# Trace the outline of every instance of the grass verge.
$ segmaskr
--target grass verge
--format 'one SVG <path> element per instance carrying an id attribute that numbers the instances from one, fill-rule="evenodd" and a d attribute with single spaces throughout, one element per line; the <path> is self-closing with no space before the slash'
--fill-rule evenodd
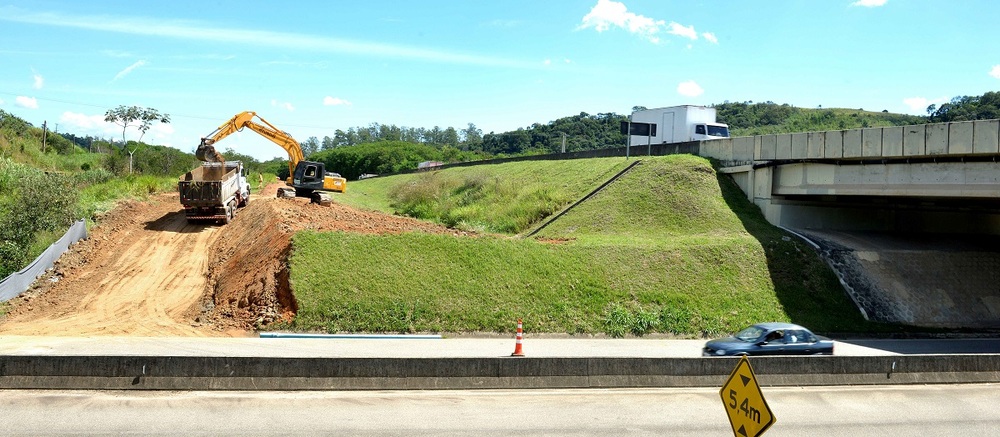
<path id="1" fill-rule="evenodd" d="M 346 332 L 509 332 L 513 320 L 522 317 L 529 332 L 624 335 L 663 333 L 689 337 L 709 336 L 730 332 L 758 321 L 796 321 L 821 332 L 861 332 L 880 329 L 865 322 L 841 289 L 833 273 L 808 247 L 770 225 L 728 178 L 717 175 L 707 160 L 690 156 L 650 158 L 540 232 L 537 239 L 522 240 L 503 237 L 459 238 L 418 233 L 388 236 L 306 232 L 294 236 L 290 278 L 301 310 L 292 325 L 275 327 L 309 331 Z M 327 258 L 332 247 L 346 260 L 337 268 L 330 268 Z"/>

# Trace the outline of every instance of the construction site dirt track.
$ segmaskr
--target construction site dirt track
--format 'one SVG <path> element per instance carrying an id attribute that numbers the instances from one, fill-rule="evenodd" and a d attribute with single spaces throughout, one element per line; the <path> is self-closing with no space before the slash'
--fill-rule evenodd
<path id="1" fill-rule="evenodd" d="M 40 278 L 28 292 L 11 301 L 12 307 L 0 323 L 0 335 L 98 336 L 249 336 L 255 328 L 280 320 L 291 320 L 298 308 L 288 281 L 288 258 L 291 236 L 297 231 L 307 229 L 381 234 L 413 231 L 454 234 L 458 231 L 418 220 L 355 209 L 338 204 L 328 207 L 308 203 L 308 199 L 279 199 L 272 197 L 281 183 L 269 185 L 244 208 L 229 225 L 188 223 L 175 193 L 155 195 L 146 201 L 126 201 L 100 218 L 87 239 L 74 245 L 47 275 Z"/>

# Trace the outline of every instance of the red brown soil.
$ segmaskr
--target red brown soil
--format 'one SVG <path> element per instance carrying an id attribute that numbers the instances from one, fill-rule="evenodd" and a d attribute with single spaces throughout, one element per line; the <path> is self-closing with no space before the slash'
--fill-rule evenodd
<path id="1" fill-rule="evenodd" d="M 272 196 L 281 184 L 272 184 L 263 191 L 271 195 L 253 196 L 248 206 L 239 211 L 230 225 L 188 224 L 175 193 L 155 196 L 146 201 L 126 201 L 99 219 L 89 236 L 63 255 L 50 273 L 36 281 L 32 289 L 12 301 L 12 309 L 0 323 L 0 335 L 96 336 L 101 335 L 158 336 L 243 336 L 259 326 L 293 318 L 298 308 L 292 291 L 289 287 L 287 259 L 290 249 L 290 237 L 297 231 L 306 229 L 384 234 L 416 231 L 453 234 L 459 231 L 412 219 L 355 209 L 337 204 L 328 207 L 308 203 L 307 199 L 279 199 Z"/>

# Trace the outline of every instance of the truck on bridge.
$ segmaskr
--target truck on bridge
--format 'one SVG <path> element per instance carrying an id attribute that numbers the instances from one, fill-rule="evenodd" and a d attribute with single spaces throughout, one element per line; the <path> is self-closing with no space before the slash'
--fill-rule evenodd
<path id="1" fill-rule="evenodd" d="M 729 129 L 726 124 L 716 122 L 716 109 L 711 107 L 688 105 L 639 110 L 632 113 L 630 119 L 631 123 L 644 123 L 658 126 L 653 134 L 646 136 L 632 135 L 629 142 L 633 145 L 645 143 L 652 144 L 664 144 L 726 138 L 730 138 Z"/>

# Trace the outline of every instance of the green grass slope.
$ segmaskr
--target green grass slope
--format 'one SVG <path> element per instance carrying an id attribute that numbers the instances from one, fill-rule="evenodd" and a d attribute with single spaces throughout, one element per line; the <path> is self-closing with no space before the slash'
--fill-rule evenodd
<path id="1" fill-rule="evenodd" d="M 332 332 L 509 332 L 514 320 L 522 317 L 529 332 L 625 335 L 667 333 L 684 336 L 715 335 L 763 320 L 791 320 L 822 332 L 871 330 L 842 291 L 834 275 L 809 248 L 770 226 L 728 178 L 718 177 L 708 161 L 690 155 L 646 159 L 627 174 L 543 229 L 535 240 L 493 236 L 460 238 L 416 233 L 392 236 L 305 232 L 294 236 L 290 278 L 300 307 L 297 318 L 289 325 L 274 328 Z M 515 178 L 513 170 L 504 170 L 508 182 L 525 187 L 544 176 L 528 171 Z M 334 269 L 328 260 L 331 247 L 345 261 Z M 595 181 L 584 193 L 604 181 Z"/>
<path id="2" fill-rule="evenodd" d="M 352 206 L 392 213 L 398 213 L 433 221 L 464 230 L 511 234 L 523 231 L 538 221 L 578 199 L 627 166 L 629 162 L 622 158 L 599 158 L 578 160 L 547 160 L 518 162 L 450 168 L 444 171 L 426 172 L 363 180 L 350 183 L 346 194 L 337 197 L 337 201 Z"/>

